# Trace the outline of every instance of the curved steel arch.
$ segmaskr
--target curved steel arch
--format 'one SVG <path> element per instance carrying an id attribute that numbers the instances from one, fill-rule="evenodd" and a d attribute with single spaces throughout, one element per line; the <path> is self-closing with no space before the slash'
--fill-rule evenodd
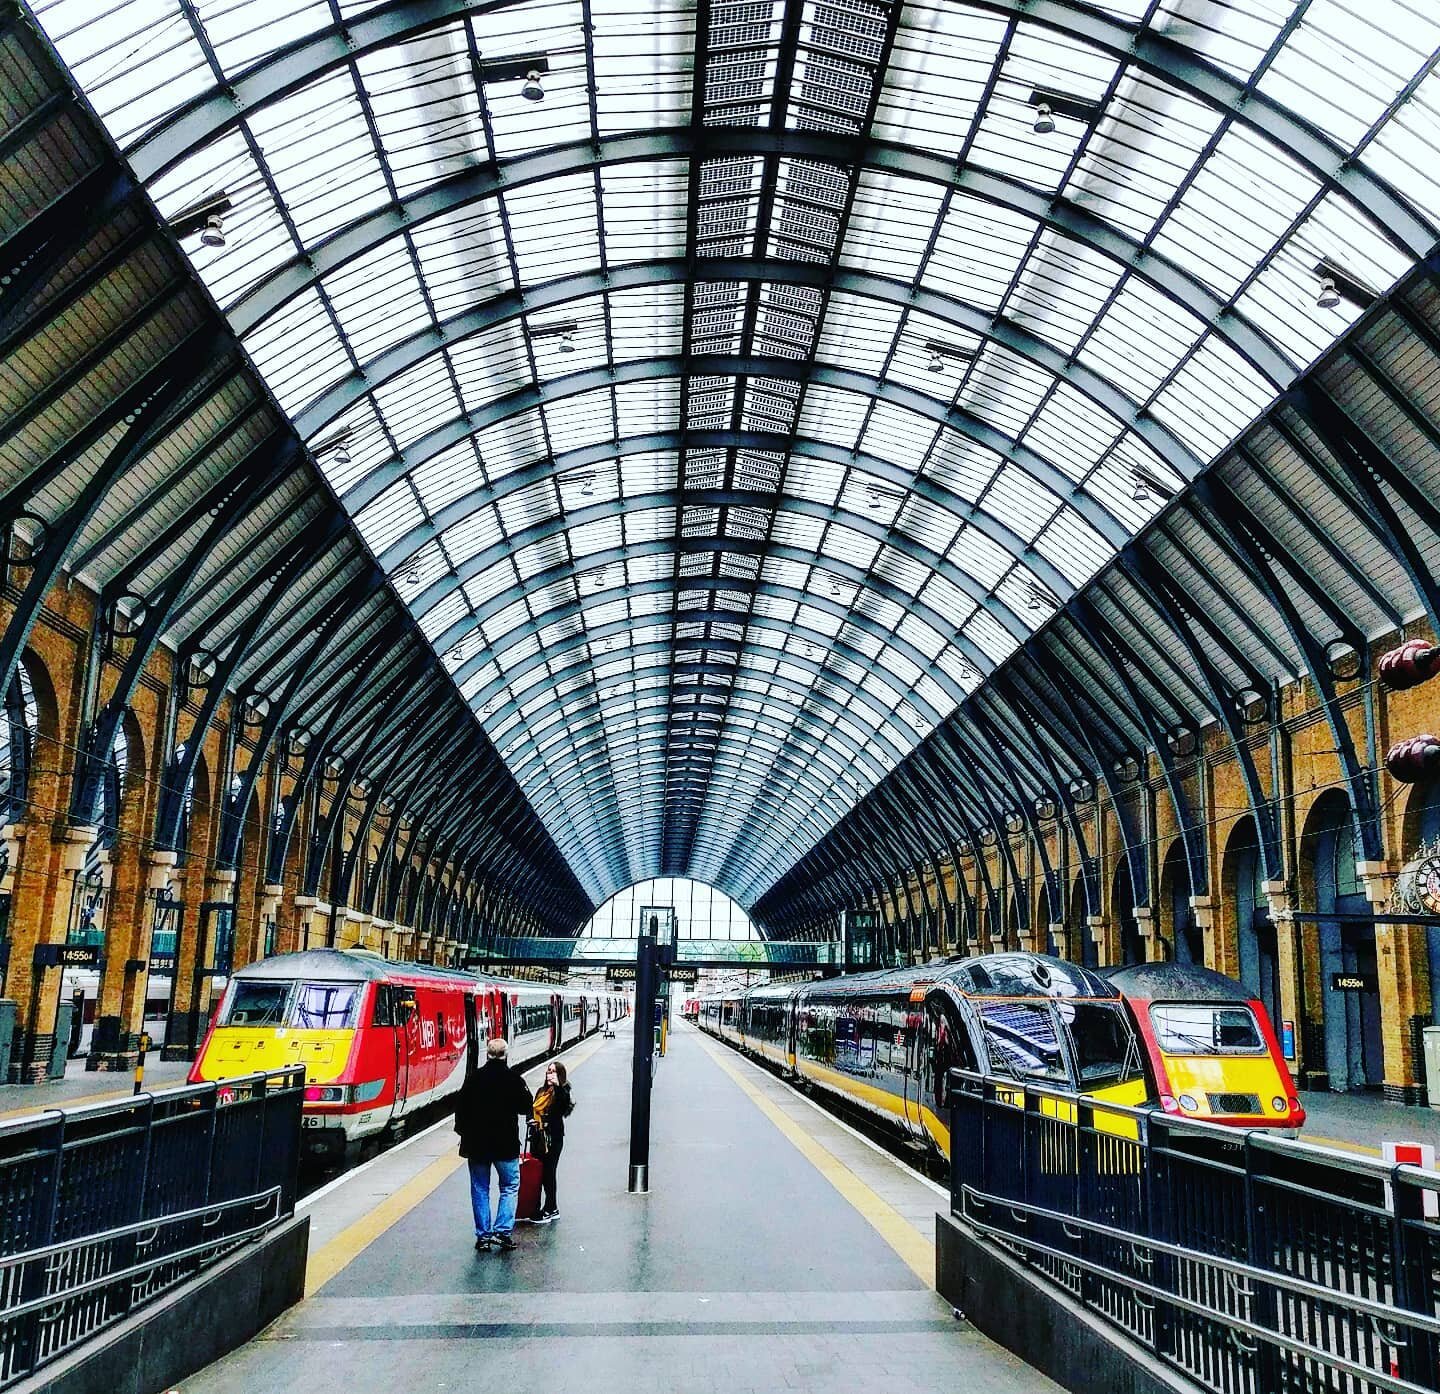
<path id="1" fill-rule="evenodd" d="M 529 672 L 569 650 L 633 629 L 670 624 L 670 614 L 628 616 L 598 626 L 593 630 L 567 636 L 529 656 L 507 673 L 499 674 L 469 700 L 482 702 Z M 875 667 L 867 655 L 832 638 L 828 641 L 831 651 L 840 653 L 851 662 L 880 678 L 904 700 L 908 700 L 933 726 L 945 719 L 927 699 L 913 690 L 901 687 L 894 676 Z M 793 633 L 792 625 L 766 616 L 720 609 L 686 612 L 687 621 L 697 623 L 724 623 L 786 635 Z M 838 681 L 840 676 L 817 662 L 776 649 L 777 660 L 816 671 L 828 680 Z M 726 641 L 710 638 L 702 646 L 714 650 L 727 649 L 732 643 L 736 652 L 744 651 L 745 641 Z M 673 637 L 665 642 L 675 644 Z"/>
<path id="2" fill-rule="evenodd" d="M 456 672 L 457 683 L 473 675 L 479 662 L 498 658 L 523 639 L 614 598 L 681 591 L 731 591 L 782 599 L 811 607 L 838 618 L 901 653 L 943 688 L 958 706 L 969 693 L 938 666 L 938 658 L 931 658 L 895 631 L 833 599 L 808 590 L 760 578 L 698 577 L 662 577 L 636 582 L 624 581 L 576 595 L 514 627 L 494 643 L 488 643 Z M 456 621 L 437 641 L 437 648 L 446 648 L 465 639 L 492 616 L 514 604 L 518 596 L 505 591 L 480 606 L 471 617 Z M 565 563 L 526 579 L 526 586 L 544 587 L 560 580 L 578 579 L 595 568 L 586 557 L 579 564 Z M 952 642 L 944 617 L 925 603 L 912 603 L 905 612 L 918 617 L 941 641 Z M 795 627 L 808 635 L 815 635 L 824 647 L 834 637 L 797 622 Z M 670 612 L 675 623 L 685 623 L 689 612 L 683 609 Z M 712 540 L 723 544 L 727 539 L 721 537 Z M 677 638 L 677 647 L 686 646 Z"/>
<path id="3" fill-rule="evenodd" d="M 688 283 L 698 279 L 719 282 L 762 282 L 832 291 L 919 313 L 993 343 L 1037 365 L 1103 410 L 1123 429 L 1137 436 L 1183 480 L 1194 478 L 1205 464 L 1166 427 L 1108 379 L 1006 317 L 987 313 L 954 296 L 875 273 L 782 259 L 675 258 L 627 263 L 612 268 L 581 272 L 499 295 L 389 347 L 322 392 L 293 417 L 297 431 L 308 440 L 349 408 L 437 353 L 529 315 L 562 307 L 574 300 L 639 288 Z"/>
<path id="4" fill-rule="evenodd" d="M 387 487 L 443 448 L 528 411 L 596 389 L 696 375 L 708 377 L 762 377 L 846 391 L 908 410 L 921 419 L 948 429 L 1008 461 L 1069 506 L 1117 552 L 1131 539 L 1128 529 L 1055 464 L 965 409 L 901 384 L 847 368 L 810 361 L 754 355 L 669 355 L 628 360 L 615 365 L 591 368 L 529 385 L 500 397 L 427 434 L 400 455 L 366 475 L 364 483 L 346 491 L 341 500 L 350 512 L 357 513 Z"/>
<path id="5" fill-rule="evenodd" d="M 807 701 L 814 701 L 837 715 L 855 720 L 855 713 L 826 693 L 807 687 L 783 674 L 712 663 L 672 662 L 673 644 L 667 640 L 652 642 L 623 651 L 628 655 L 648 656 L 652 653 L 665 658 L 666 662 L 646 665 L 635 670 L 637 680 L 640 674 L 675 672 L 679 674 L 699 673 L 730 677 L 760 675 L 772 686 L 794 694 L 799 700 L 783 709 L 799 713 Z M 857 700 L 875 709 L 882 719 L 880 724 L 869 729 L 869 735 L 892 754 L 897 764 L 908 751 L 893 744 L 890 738 L 891 724 L 883 719 L 889 712 L 880 707 L 876 699 L 860 685 L 839 675 L 833 675 L 837 684 L 845 686 Z M 571 694 L 552 695 L 531 717 L 537 717 L 564 708 L 569 697 L 580 693 L 609 709 L 610 700 L 598 686 Z M 884 772 L 883 763 L 863 746 L 851 742 L 857 760 L 868 761 Z M 726 688 L 727 698 L 750 695 L 747 689 Z M 519 705 L 512 701 L 506 709 L 514 709 Z M 617 708 L 623 705 L 618 699 L 612 704 Z M 669 690 L 659 684 L 654 690 Z M 498 739 L 497 747 L 505 742 Z"/>
<path id="6" fill-rule="evenodd" d="M 865 705 L 879 707 L 878 699 L 855 680 L 827 668 L 818 661 L 787 653 L 782 656 L 786 663 L 849 690 Z M 650 653 L 672 653 L 674 646 L 673 639 L 651 640 L 632 646 L 624 651 L 628 656 L 644 656 Z M 740 640 L 711 639 L 705 646 L 710 649 L 738 653 L 743 646 Z M 888 736 L 889 723 L 883 723 L 875 729 L 882 743 L 895 751 L 898 761 L 906 752 L 906 747 L 896 746 Z M 637 617 L 612 623 L 604 628 L 617 632 L 644 626 L 645 617 Z M 759 673 L 766 681 L 799 692 L 779 674 Z M 565 641 L 565 649 L 579 646 L 594 636 L 580 635 Z M 804 696 L 827 704 L 824 694 L 805 688 Z M 756 670 L 737 668 L 726 670 L 734 676 L 747 676 Z M 778 622 L 770 622 L 767 628 L 783 632 L 786 628 Z M 534 666 L 533 661 L 526 664 L 527 671 Z M 536 684 L 537 690 L 544 690 L 543 685 Z"/>
<path id="7" fill-rule="evenodd" d="M 604 777 L 602 771 L 576 766 L 547 790 L 549 798 L 537 799 L 537 811 L 541 817 L 555 808 L 568 808 L 565 797 L 569 791 L 590 789 L 596 781 Z M 756 794 L 756 803 L 762 803 L 767 781 L 761 773 L 748 770 L 738 752 L 722 752 L 703 756 L 697 755 L 693 768 L 703 773 L 716 763 L 737 771 L 736 784 Z M 678 763 L 666 755 L 664 742 L 657 742 L 633 755 L 636 780 L 642 780 L 647 771 L 683 770 L 687 767 L 683 756 Z M 786 763 L 793 767 L 790 772 L 796 783 L 820 796 L 828 787 L 796 751 L 782 747 L 774 753 L 774 763 Z M 660 798 L 667 808 L 671 800 L 659 785 Z M 593 806 L 586 802 L 578 826 L 585 826 L 583 814 Z"/>
<path id="8" fill-rule="evenodd" d="M 956 166 L 955 160 L 897 143 L 852 136 L 790 130 L 774 132 L 758 128 L 684 126 L 574 142 L 461 173 L 414 192 L 347 225 L 269 273 L 227 309 L 233 331 L 244 336 L 327 275 L 434 218 L 544 180 L 595 172 L 609 165 L 747 154 L 806 158 L 898 174 L 999 206 L 1091 247 L 1124 270 L 1139 277 L 1220 338 L 1277 390 L 1293 383 L 1300 367 L 1249 319 L 1187 270 L 1065 197 L 1047 195 L 1019 181 L 984 170 Z"/>
<path id="9" fill-rule="evenodd" d="M 601 721 L 608 712 L 625 710 L 634 703 L 634 697 L 616 692 L 603 695 L 592 689 L 583 693 L 567 694 L 550 698 L 540 712 L 530 714 L 531 721 L 542 714 L 564 712 L 571 696 L 582 696 L 586 706 L 598 711 Z M 834 740 L 856 761 L 863 764 L 868 762 L 882 769 L 882 763 L 869 754 L 861 741 L 842 728 L 829 727 L 825 739 Z M 780 710 L 795 716 L 802 713 L 805 707 L 801 704 L 745 713 L 745 719 L 766 730 L 792 730 L 792 725 L 780 725 Z M 636 714 L 636 726 L 649 724 L 649 718 L 658 713 L 673 721 L 679 719 L 669 701 L 653 705 Z M 545 757 L 537 741 L 521 742 L 524 753 L 516 768 L 523 768 Z M 638 673 L 630 691 L 665 693 L 670 689 L 662 682 L 647 682 L 642 688 Z M 826 708 L 838 717 L 849 714 L 847 709 L 824 694 L 815 694 Z M 707 735 L 724 729 L 729 714 L 713 711 L 716 721 L 704 723 Z M 670 664 L 655 664 L 639 671 L 662 676 L 675 670 Z M 788 689 L 809 696 L 811 691 L 793 682 Z M 843 775 L 844 767 L 838 760 L 833 764 L 837 775 Z M 833 768 L 828 761 L 822 761 L 828 769 Z"/>
<path id="10" fill-rule="evenodd" d="M 790 454 L 857 468 L 897 487 L 907 487 L 919 497 L 941 507 L 965 525 L 972 526 L 1029 568 L 1059 599 L 1066 599 L 1076 588 L 1058 568 L 985 506 L 970 504 L 941 483 L 873 455 L 805 437 L 788 437 L 776 432 L 685 429 L 629 436 L 540 458 L 458 498 L 381 551 L 379 565 L 393 574 L 421 547 L 480 510 L 536 482 L 567 475 L 632 455 L 691 449 L 744 449 L 764 452 L 788 449 Z M 744 550 L 747 540 L 735 538 L 729 550 Z M 672 538 L 665 549 L 673 552 L 675 544 Z"/>
<path id="11" fill-rule="evenodd" d="M 1383 180 L 1348 155 L 1337 143 L 1272 98 L 1142 24 L 1126 24 L 1079 0 L 974 0 L 984 8 L 1044 26 L 1145 71 L 1255 131 L 1359 207 L 1399 245 L 1421 259 L 1437 239 L 1437 230 L 1423 221 Z M 395 0 L 392 4 L 317 31 L 256 64 L 225 85 L 197 95 L 124 151 L 134 169 L 146 183 L 257 111 L 372 49 L 396 44 L 461 17 L 503 10 L 518 0 Z M 717 130 L 695 123 L 700 132 Z"/>

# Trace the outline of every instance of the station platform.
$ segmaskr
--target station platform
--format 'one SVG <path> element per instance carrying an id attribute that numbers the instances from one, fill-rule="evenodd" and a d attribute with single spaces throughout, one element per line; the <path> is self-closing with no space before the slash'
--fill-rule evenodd
<path id="1" fill-rule="evenodd" d="M 1382 1155 L 1384 1141 L 1428 1143 L 1440 1153 L 1440 1110 L 1390 1103 L 1375 1094 L 1350 1094 L 1306 1092 L 1299 1096 L 1308 1118 L 1301 1134 L 1302 1140 L 1370 1155 Z"/>
<path id="2" fill-rule="evenodd" d="M 623 1025 L 618 1039 L 592 1038 L 567 1054 L 576 1101 L 560 1170 L 560 1220 L 547 1226 L 517 1226 L 515 1253 L 475 1253 L 466 1174 L 448 1118 L 306 1199 L 312 1225 L 306 1299 L 248 1345 L 183 1382 L 185 1394 L 246 1394 L 342 1388 L 349 1394 L 392 1394 L 396 1389 L 465 1390 L 481 1387 L 573 1394 L 637 1387 L 694 1394 L 896 1386 L 902 1374 L 907 1394 L 1043 1394 L 1058 1387 L 960 1321 L 933 1290 L 934 1216 L 945 1194 L 775 1079 L 687 1025 L 677 1028 L 655 1077 L 650 1194 L 626 1194 L 631 1042 Z"/>
<path id="3" fill-rule="evenodd" d="M 0 1084 L 0 1118 L 11 1118 L 52 1108 L 72 1108 L 131 1096 L 133 1089 L 133 1072 L 86 1072 L 84 1057 L 68 1061 L 65 1078 L 36 1084 Z M 146 1090 L 177 1087 L 184 1084 L 190 1068 L 189 1061 L 161 1061 L 157 1051 L 146 1061 L 144 1083 Z"/>

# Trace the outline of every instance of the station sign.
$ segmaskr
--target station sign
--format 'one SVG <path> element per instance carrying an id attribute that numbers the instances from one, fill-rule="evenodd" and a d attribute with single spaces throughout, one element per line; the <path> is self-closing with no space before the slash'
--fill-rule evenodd
<path id="1" fill-rule="evenodd" d="M 157 954 L 149 957 L 149 970 L 153 973 L 173 973 L 176 966 L 176 954 Z"/>
<path id="2" fill-rule="evenodd" d="M 637 968 L 633 965 L 607 965 L 605 972 L 606 981 L 612 983 L 631 983 L 635 981 L 637 976 Z"/>
<path id="3" fill-rule="evenodd" d="M 1331 974 L 1331 988 L 1335 991 L 1358 992 L 1378 992 L 1378 982 L 1375 975 L 1368 974 L 1336 972 Z"/>
<path id="4" fill-rule="evenodd" d="M 58 966 L 76 968 L 97 968 L 101 961 L 101 951 L 99 945 L 43 944 L 35 947 L 33 963 L 34 967 L 39 968 Z"/>
<path id="5" fill-rule="evenodd" d="M 663 969 L 665 978 L 670 982 L 686 984 L 694 984 L 698 983 L 699 970 L 697 966 L 671 965 Z"/>

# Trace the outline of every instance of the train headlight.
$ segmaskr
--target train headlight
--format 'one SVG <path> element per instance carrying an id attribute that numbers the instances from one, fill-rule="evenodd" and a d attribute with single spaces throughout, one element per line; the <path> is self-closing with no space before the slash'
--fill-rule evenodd
<path id="1" fill-rule="evenodd" d="M 1173 1113 L 1178 1111 L 1178 1106 L 1174 1097 L 1163 1093 L 1159 1097 L 1160 1103 L 1163 1110 L 1168 1113 Z"/>
<path id="2" fill-rule="evenodd" d="M 1286 1109 L 1286 1101 L 1282 1096 L 1277 1096 L 1272 1099 L 1272 1108 L 1278 1113 L 1283 1113 Z"/>
<path id="3" fill-rule="evenodd" d="M 1192 1096 L 1187 1094 L 1183 1094 L 1178 1097 L 1178 1103 L 1182 1110 L 1194 1112 L 1198 1110 L 1199 1106 L 1197 1100 Z"/>
<path id="4" fill-rule="evenodd" d="M 345 1090 L 343 1086 L 307 1086 L 304 1097 L 306 1102 L 325 1103 L 343 1103 L 345 1099 Z"/>

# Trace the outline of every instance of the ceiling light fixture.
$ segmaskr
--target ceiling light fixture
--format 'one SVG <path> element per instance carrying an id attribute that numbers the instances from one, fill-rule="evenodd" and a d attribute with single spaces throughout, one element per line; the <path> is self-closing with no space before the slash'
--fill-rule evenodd
<path id="1" fill-rule="evenodd" d="M 1064 117 L 1086 127 L 1094 126 L 1100 118 L 1100 107 L 1095 103 L 1070 94 L 1048 89 L 1034 88 L 1028 96 L 1028 105 L 1036 111 L 1032 130 L 1038 135 L 1048 135 L 1056 131 L 1056 117 Z"/>
<path id="2" fill-rule="evenodd" d="M 332 458 L 334 463 L 340 466 L 348 466 L 352 461 L 346 440 L 342 438 L 336 445 Z"/>
<path id="3" fill-rule="evenodd" d="M 563 354 L 573 354 L 576 350 L 574 330 L 572 329 L 561 336 L 559 343 L 559 351 Z"/>
<path id="4" fill-rule="evenodd" d="M 207 220 L 200 237 L 202 244 L 211 248 L 219 249 L 226 247 L 226 236 L 224 232 L 222 216 L 218 213 L 210 216 Z"/>
<path id="5" fill-rule="evenodd" d="M 944 373 L 946 365 L 943 355 L 937 351 L 932 353 L 929 362 L 929 371 L 936 374 Z"/>
<path id="6" fill-rule="evenodd" d="M 538 102 L 544 99 L 545 94 L 539 71 L 531 68 L 527 73 L 521 89 L 522 98 L 534 102 Z"/>
<path id="7" fill-rule="evenodd" d="M 1332 259 L 1324 257 L 1313 266 L 1312 273 L 1321 281 L 1316 301 L 1317 308 L 1331 310 L 1339 308 L 1342 301 L 1347 302 L 1363 313 L 1378 299 L 1376 292 Z"/>
<path id="8" fill-rule="evenodd" d="M 1136 473 L 1134 479 L 1131 496 L 1133 501 L 1139 503 L 1146 503 L 1150 501 L 1151 495 L 1143 478 Z"/>

